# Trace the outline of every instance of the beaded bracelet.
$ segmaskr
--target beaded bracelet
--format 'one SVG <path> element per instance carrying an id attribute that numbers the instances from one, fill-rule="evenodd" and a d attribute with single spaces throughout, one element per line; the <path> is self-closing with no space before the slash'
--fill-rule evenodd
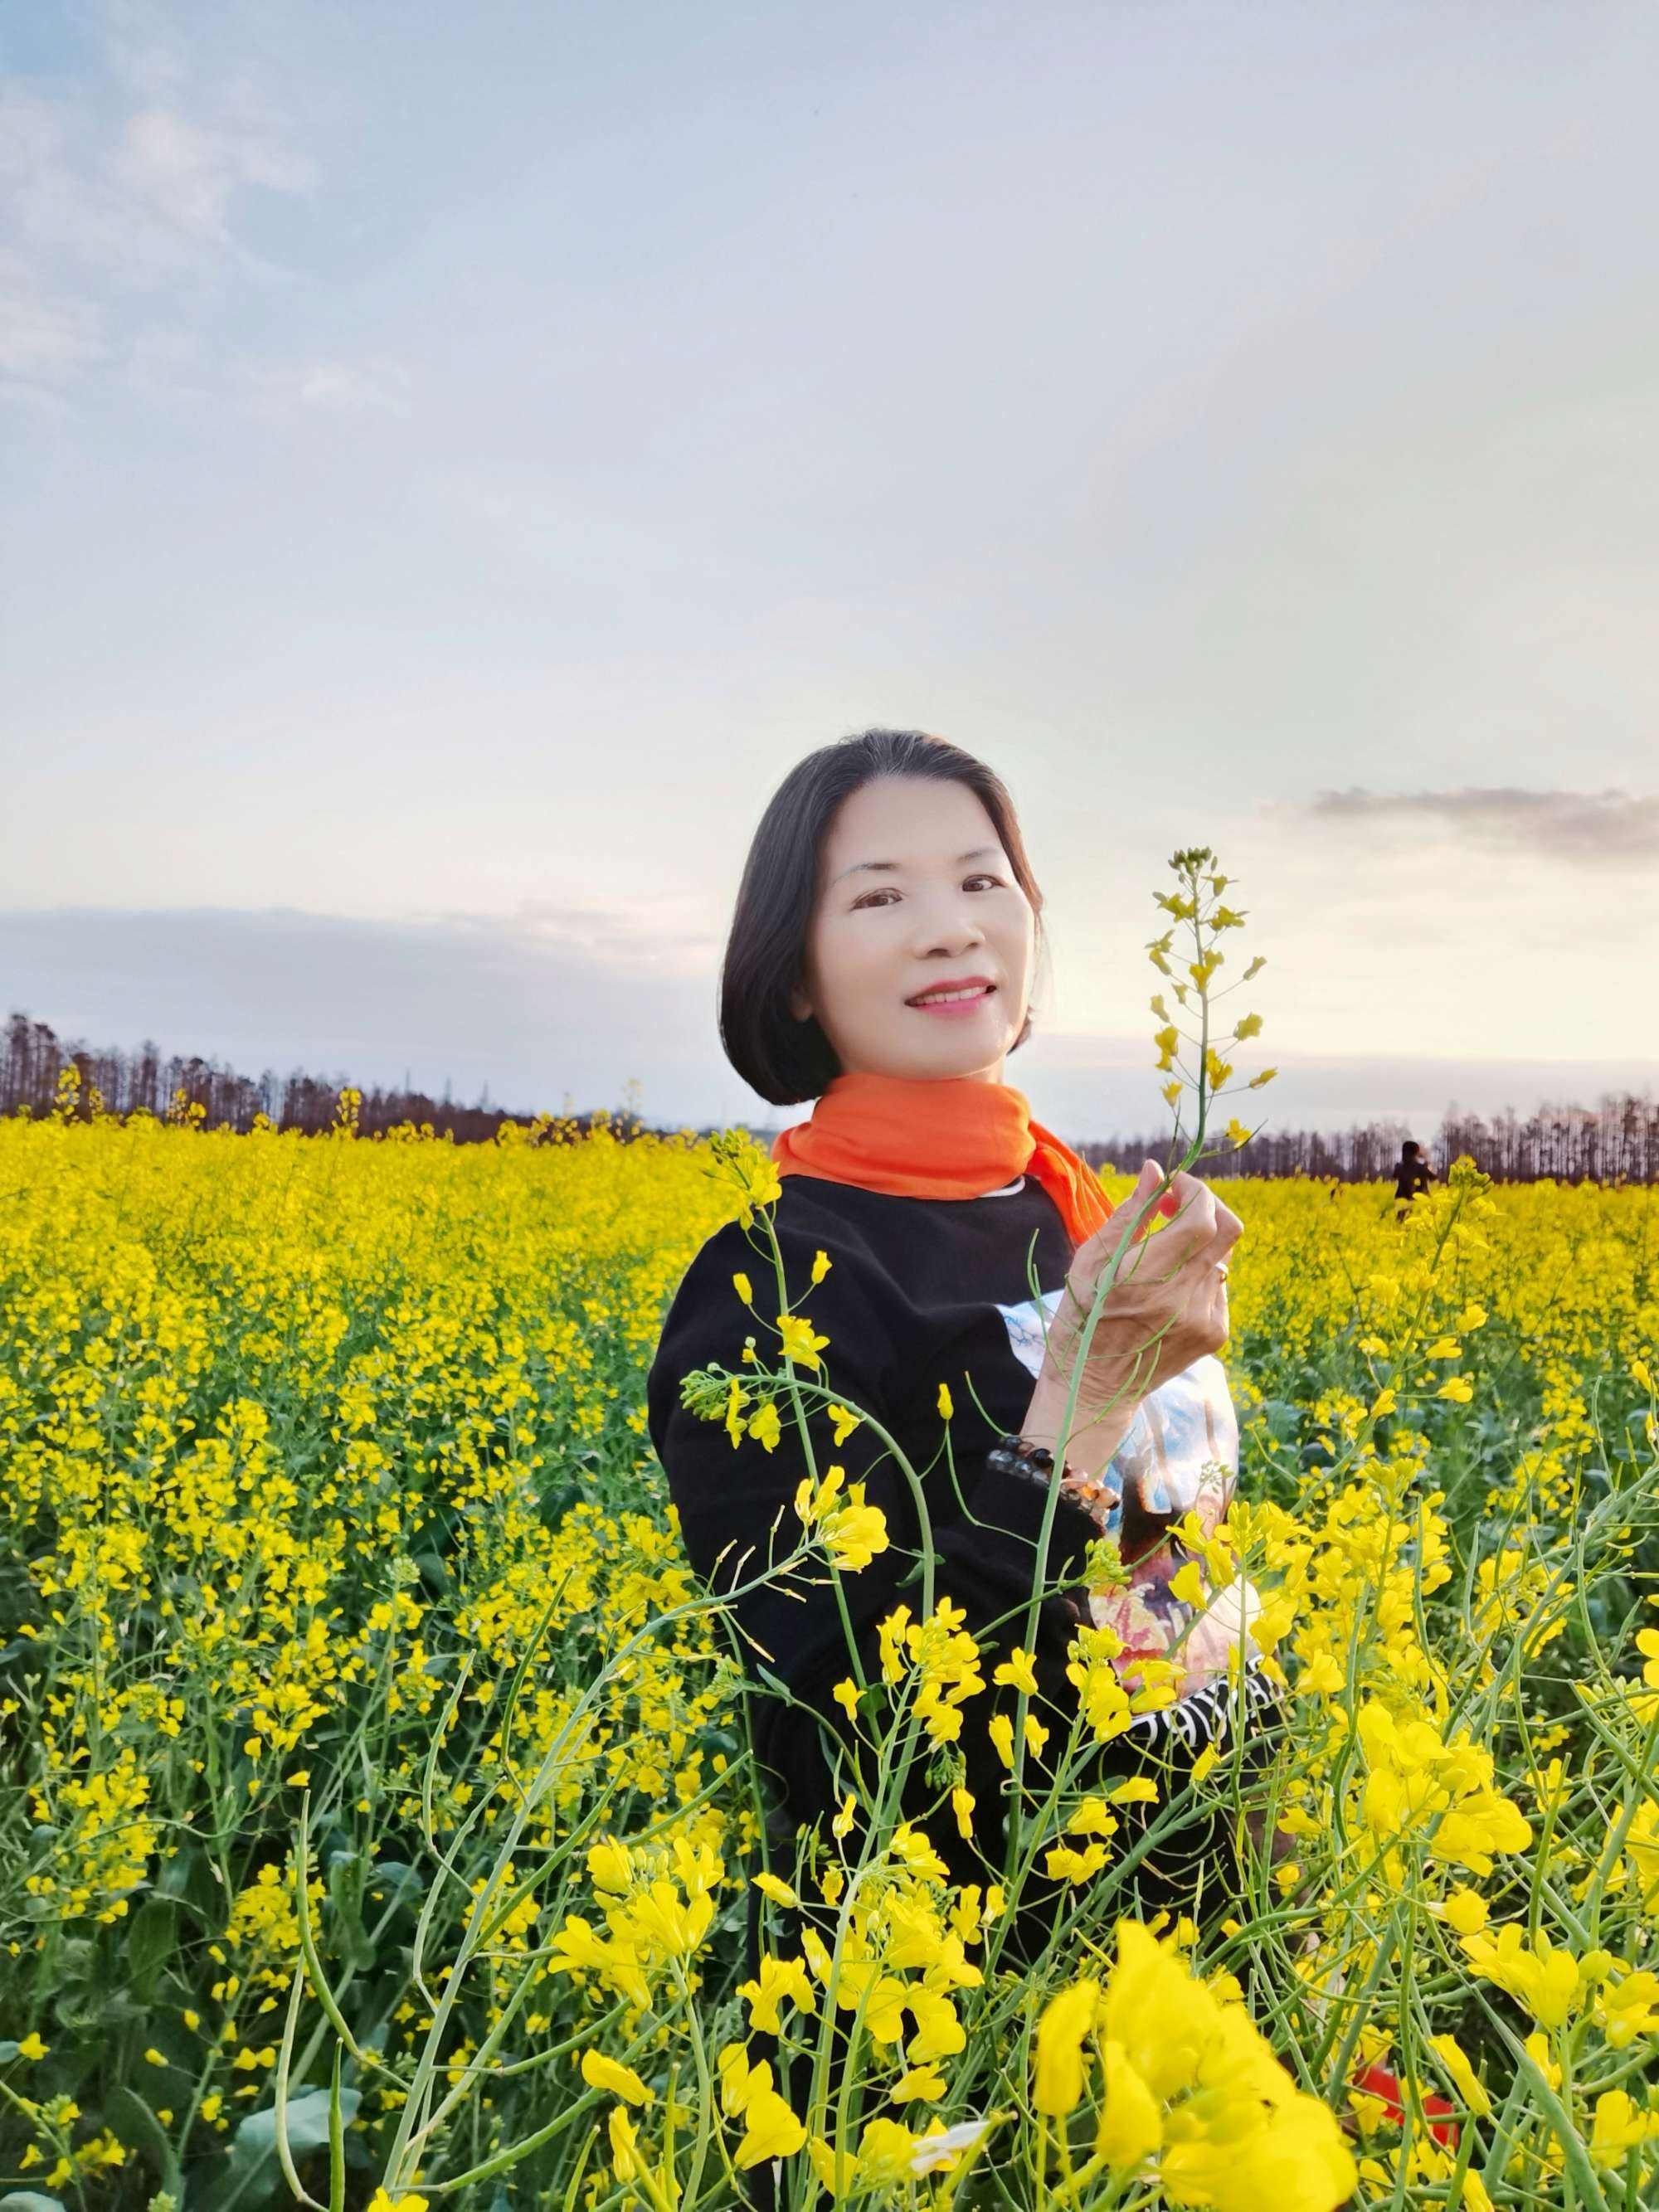
<path id="1" fill-rule="evenodd" d="M 988 1455 L 988 1466 L 1036 1483 L 1046 1490 L 1055 1481 L 1054 1453 L 1047 1447 L 1011 1434 L 1001 1437 Z M 1102 1521 L 1121 1504 L 1121 1492 L 1103 1476 L 1091 1475 L 1063 1463 L 1057 1480 L 1064 1492 L 1098 1521 Z"/>

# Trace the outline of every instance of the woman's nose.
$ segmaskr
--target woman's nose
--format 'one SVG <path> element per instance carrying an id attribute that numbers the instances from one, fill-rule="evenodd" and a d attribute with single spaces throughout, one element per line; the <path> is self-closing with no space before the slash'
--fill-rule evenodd
<path id="1" fill-rule="evenodd" d="M 919 924 L 915 944 L 917 950 L 924 952 L 928 948 L 956 950 L 985 942 L 983 930 L 979 920 L 969 914 L 937 915 Z"/>

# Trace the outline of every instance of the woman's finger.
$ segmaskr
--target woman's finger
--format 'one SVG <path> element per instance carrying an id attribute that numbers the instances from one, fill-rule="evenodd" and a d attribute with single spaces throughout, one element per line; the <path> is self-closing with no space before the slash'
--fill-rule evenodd
<path id="1" fill-rule="evenodd" d="M 1214 1258 L 1224 1261 L 1236 1245 L 1242 1232 L 1243 1225 L 1235 1215 L 1226 1214 L 1224 1220 L 1218 1222 L 1213 1248 Z"/>
<path id="2" fill-rule="evenodd" d="M 1183 1206 L 1159 1238 L 1166 1257 L 1179 1267 L 1193 1255 L 1202 1253 L 1214 1238 L 1216 1203 L 1212 1194 L 1200 1183 L 1186 1197 Z"/>
<path id="3" fill-rule="evenodd" d="M 1171 1209 L 1168 1197 L 1147 1211 L 1145 1218 L 1132 1228 L 1131 1224 L 1148 1193 L 1139 1190 L 1117 1204 L 1111 1216 L 1078 1247 L 1073 1261 L 1092 1277 L 1125 1247 L 1137 1248 L 1143 1245 L 1159 1215 Z"/>
<path id="4" fill-rule="evenodd" d="M 1227 1264 L 1231 1243 L 1218 1237 L 1201 1251 L 1191 1255 L 1183 1272 L 1195 1280 L 1209 1285 L 1225 1282 L 1218 1272 L 1220 1267 Z"/>

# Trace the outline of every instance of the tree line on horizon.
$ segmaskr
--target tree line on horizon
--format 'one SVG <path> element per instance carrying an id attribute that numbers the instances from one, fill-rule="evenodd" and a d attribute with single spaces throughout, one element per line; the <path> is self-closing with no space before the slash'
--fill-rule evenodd
<path id="1" fill-rule="evenodd" d="M 1196 1170 L 1206 1182 L 1235 1176 L 1301 1176 L 1328 1182 L 1364 1182 L 1395 1177 L 1405 1141 L 1414 1137 L 1438 1176 L 1450 1162 L 1466 1154 L 1497 1182 L 1523 1182 L 1543 1181 L 1650 1183 L 1659 1180 L 1659 1103 L 1632 1095 L 1604 1094 L 1595 1108 L 1545 1103 L 1522 1119 L 1512 1107 L 1489 1119 L 1449 1106 L 1436 1130 L 1426 1135 L 1398 1116 L 1334 1133 L 1310 1130 L 1262 1131 L 1241 1148 L 1227 1146 L 1201 1159 Z M 1137 1168 L 1145 1158 L 1164 1158 L 1170 1146 L 1168 1130 L 1141 1136 L 1079 1142 L 1075 1148 L 1091 1165 Z"/>
<path id="2" fill-rule="evenodd" d="M 619 1138 L 666 1132 L 647 1125 L 633 1103 L 598 1114 L 514 1112 L 487 1103 L 462 1104 L 411 1088 L 362 1088 L 345 1078 L 265 1070 L 256 1079 L 198 1054 L 165 1056 L 148 1040 L 130 1053 L 60 1040 L 48 1024 L 15 1012 L 8 1021 L 0 1066 L 0 1113 L 43 1119 L 54 1112 L 85 1121 L 100 1111 L 124 1119 L 135 1114 L 246 1133 L 262 1115 L 277 1131 L 319 1135 L 340 1125 L 345 1094 L 353 1094 L 357 1133 L 371 1138 L 404 1127 L 459 1143 L 492 1142 L 507 1122 L 561 1138 L 583 1133 L 599 1118 Z M 1510 1107 L 1489 1121 L 1449 1106 L 1437 1131 L 1428 1136 L 1393 1117 L 1339 1132 L 1264 1130 L 1240 1148 L 1226 1147 L 1201 1159 L 1198 1171 L 1207 1180 L 1245 1174 L 1360 1182 L 1393 1176 L 1404 1139 L 1415 1136 L 1437 1170 L 1464 1153 L 1496 1180 L 1650 1183 L 1659 1179 L 1659 1104 L 1644 1096 L 1604 1094 L 1595 1108 L 1547 1103 L 1522 1119 Z M 1075 1148 L 1092 1166 L 1137 1166 L 1141 1158 L 1166 1157 L 1170 1134 L 1166 1127 L 1148 1134 L 1079 1140 Z M 775 1127 L 750 1123 L 757 1138 L 770 1138 Z"/>

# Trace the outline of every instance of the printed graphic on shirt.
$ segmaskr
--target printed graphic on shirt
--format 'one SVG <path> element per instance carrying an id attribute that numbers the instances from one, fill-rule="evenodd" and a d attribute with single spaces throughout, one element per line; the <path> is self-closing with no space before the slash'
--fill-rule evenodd
<path id="1" fill-rule="evenodd" d="M 1110 1474 L 1121 1487 L 1122 1503 L 1107 1520 L 1108 1532 L 1118 1536 L 1133 1571 L 1128 1587 L 1091 1594 L 1091 1612 L 1097 1626 L 1113 1628 L 1124 1647 L 1113 1663 L 1127 1689 L 1140 1682 L 1140 1662 L 1178 1653 L 1177 1697 L 1183 1701 L 1226 1675 L 1231 1652 L 1250 1653 L 1249 1625 L 1259 1607 L 1258 1595 L 1242 1577 L 1218 1592 L 1200 1571 L 1206 1601 L 1199 1607 L 1175 1596 L 1170 1585 L 1188 1554 L 1167 1532 L 1190 1510 L 1206 1533 L 1212 1531 L 1231 1503 L 1237 1476 L 1237 1424 L 1224 1366 L 1215 1355 L 1203 1355 L 1146 1398 L 1112 1462 Z"/>
<path id="2" fill-rule="evenodd" d="M 1013 1353 L 1036 1378 L 1040 1374 L 1044 1348 L 1044 1332 L 1052 1319 L 1065 1287 L 1063 1284 L 1037 1299 L 1029 1299 L 1018 1304 L 996 1306 L 1005 1322 Z"/>
<path id="3" fill-rule="evenodd" d="M 1238 1423 L 1222 1361 L 1213 1354 L 1202 1356 L 1144 1399 L 1107 1472 L 1119 1500 L 1100 1516 L 1103 1531 L 1119 1540 L 1135 1571 L 1130 1586 L 1091 1596 L 1094 1622 L 1115 1629 L 1126 1646 L 1116 1668 L 1132 1689 L 1140 1678 L 1136 1662 L 1181 1649 L 1182 1698 L 1225 1674 L 1229 1649 L 1241 1642 L 1249 1649 L 1248 1626 L 1260 1604 L 1255 1592 L 1240 1581 L 1197 1611 L 1172 1596 L 1169 1584 L 1187 1555 L 1180 1545 L 1164 1540 L 1165 1532 L 1191 1510 L 1207 1531 L 1221 1519 L 1234 1492 L 1238 1466 Z M 1015 1355 L 1035 1377 L 1040 1372 L 1045 1334 L 1064 1290 L 1063 1285 L 1040 1298 L 999 1307 Z"/>
<path id="4" fill-rule="evenodd" d="M 1143 1401 L 1112 1464 L 1137 1492 L 1143 1511 L 1159 1519 L 1176 1519 L 1197 1504 L 1206 1474 L 1237 1474 L 1238 1442 L 1237 1418 L 1222 1362 L 1213 1354 L 1206 1354 L 1164 1382 Z"/>
<path id="5" fill-rule="evenodd" d="M 1204 1355 L 1158 1388 L 1142 1403 L 1111 1464 L 1122 1486 L 1133 1485 L 1143 1511 L 1164 1520 L 1177 1518 L 1196 1504 L 1206 1469 L 1237 1473 L 1237 1425 L 1223 1364 L 1214 1354 Z M 1063 1284 L 1039 1298 L 996 1307 L 1005 1322 L 1012 1352 L 1035 1378 L 1041 1370 L 1045 1337 L 1064 1291 Z"/>

